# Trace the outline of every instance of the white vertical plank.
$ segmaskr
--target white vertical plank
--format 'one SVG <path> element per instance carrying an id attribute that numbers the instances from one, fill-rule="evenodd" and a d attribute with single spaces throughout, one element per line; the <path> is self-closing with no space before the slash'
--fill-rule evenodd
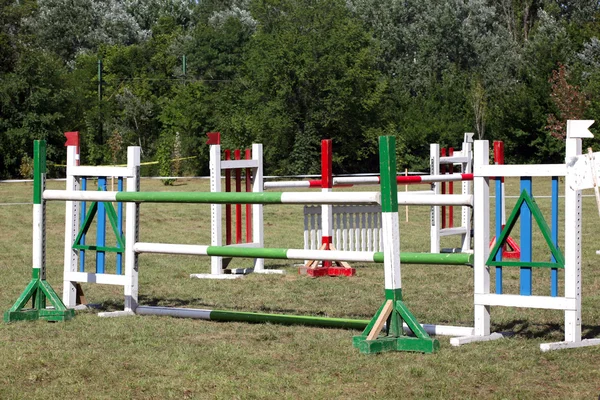
<path id="1" fill-rule="evenodd" d="M 209 161 L 210 163 L 210 188 L 211 192 L 221 193 L 221 145 L 210 145 L 210 151 Z M 211 204 L 211 245 L 216 246 L 222 246 L 222 204 Z M 223 264 L 222 257 L 212 256 L 211 259 L 211 275 L 218 275 L 223 274 Z"/>
<path id="2" fill-rule="evenodd" d="M 474 182 L 474 230 L 476 233 L 474 239 L 474 291 L 475 295 L 490 294 L 490 274 L 489 267 L 485 265 L 489 254 L 489 178 L 485 177 L 475 177 Z M 475 336 L 486 336 L 490 335 L 490 310 L 489 306 L 481 305 L 474 305 Z M 489 145 L 488 141 L 476 141 L 474 155 L 474 170 L 489 163 Z"/>
<path id="3" fill-rule="evenodd" d="M 441 224 L 440 210 L 440 206 L 432 206 L 430 213 L 430 253 L 440 253 L 440 222 Z M 440 157 L 440 151 L 439 144 L 430 144 L 430 175 L 439 175 L 440 171 L 439 159 Z M 435 196 L 441 195 L 441 188 L 440 183 L 432 183 L 431 188 Z"/>
<path id="4" fill-rule="evenodd" d="M 263 168 L 263 149 L 262 144 L 252 144 L 252 158 L 257 161 L 257 167 L 253 170 L 254 174 L 252 182 L 252 188 L 253 192 L 263 192 L 264 173 Z M 254 204 L 252 207 L 252 239 L 254 243 L 258 243 L 259 247 L 264 247 L 264 237 L 263 204 Z M 260 258 L 254 259 L 254 271 L 264 271 L 264 259 Z"/>
<path id="5" fill-rule="evenodd" d="M 572 189 L 571 177 L 567 174 L 565 185 L 565 268 L 564 272 L 565 276 L 565 297 L 575 299 L 576 303 L 576 310 L 565 311 L 565 341 L 570 342 L 576 342 L 581 340 L 581 209 L 582 205 L 581 192 Z M 567 132 L 566 149 L 566 158 L 580 155 L 582 151 L 582 146 L 581 139 L 575 138 L 570 138 L 570 132 Z"/>
<path id="6" fill-rule="evenodd" d="M 126 204 L 126 213 L 125 266 L 126 285 L 124 289 L 125 301 L 125 311 L 135 312 L 138 305 L 138 293 L 139 289 L 138 278 L 138 256 L 134 249 L 135 244 L 138 240 L 139 236 L 139 205 L 133 201 Z M 126 192 L 137 192 L 140 188 L 140 147 L 128 147 L 128 168 L 135 172 L 133 176 L 126 179 Z"/>
<path id="7" fill-rule="evenodd" d="M 79 229 L 79 214 L 80 206 L 78 201 L 65 201 L 65 230 L 64 247 L 63 302 L 67 308 L 71 308 L 75 307 L 77 294 L 75 283 L 67 279 L 70 272 L 77 272 L 79 251 L 72 248 Z M 66 191 L 72 191 L 79 190 L 80 186 L 77 178 L 69 173 L 69 169 L 77 165 L 77 146 L 67 146 L 67 159 L 66 166 L 67 170 L 66 179 Z"/>

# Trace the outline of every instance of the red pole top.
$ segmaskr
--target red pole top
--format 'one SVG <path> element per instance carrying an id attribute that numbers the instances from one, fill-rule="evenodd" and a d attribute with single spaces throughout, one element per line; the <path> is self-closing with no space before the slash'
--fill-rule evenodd
<path id="1" fill-rule="evenodd" d="M 78 131 L 74 131 L 72 132 L 65 132 L 64 135 L 66 137 L 66 141 L 65 146 L 76 146 L 78 150 L 77 152 L 79 152 L 80 142 L 79 133 Z"/>
<path id="2" fill-rule="evenodd" d="M 321 154 L 321 172 L 322 188 L 332 188 L 333 183 L 332 168 L 332 139 L 322 139 Z"/>
<path id="3" fill-rule="evenodd" d="M 502 165 L 504 165 L 504 143 L 501 141 L 494 141 L 494 160 L 495 164 Z"/>
<path id="4" fill-rule="evenodd" d="M 220 132 L 207 132 L 206 134 L 208 138 L 206 144 L 211 145 L 219 145 L 220 143 Z"/>

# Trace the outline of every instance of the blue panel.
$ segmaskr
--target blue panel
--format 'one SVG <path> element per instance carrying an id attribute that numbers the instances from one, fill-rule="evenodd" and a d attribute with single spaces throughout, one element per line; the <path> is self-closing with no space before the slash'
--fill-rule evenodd
<path id="1" fill-rule="evenodd" d="M 524 202 L 521 207 L 520 212 L 520 239 L 521 261 L 528 262 L 532 262 L 532 215 L 528 205 Z M 529 267 L 522 267 L 520 270 L 520 295 L 532 295 L 532 269 Z M 521 177 L 521 193 L 524 189 L 532 197 L 532 182 L 531 177 Z"/>
<path id="2" fill-rule="evenodd" d="M 118 201 L 117 206 L 117 230 L 119 235 L 122 236 L 123 232 L 123 223 L 122 225 L 123 217 L 123 203 Z M 122 252 L 116 253 L 116 274 L 122 274 Z M 118 190 L 119 192 L 123 191 L 123 178 L 119 176 L 118 181 Z M 117 247 L 119 246 L 119 242 L 117 240 Z"/>
<path id="3" fill-rule="evenodd" d="M 496 203 L 495 222 L 496 226 L 495 233 L 496 240 L 499 240 L 501 234 L 502 228 L 502 213 L 504 205 L 503 202 L 502 181 L 499 177 L 495 179 L 496 191 Z M 502 267 L 497 266 L 495 272 L 496 294 L 503 294 L 502 275 Z M 496 255 L 495 261 L 502 261 L 502 246 Z"/>
<path id="4" fill-rule="evenodd" d="M 559 182 L 558 177 L 552 177 L 551 209 L 551 235 L 553 244 L 558 247 L 558 225 L 559 193 Z M 555 297 L 558 296 L 558 268 L 551 268 L 551 296 Z M 552 262 L 556 262 L 555 258 L 552 254 L 551 259 Z"/>
<path id="5" fill-rule="evenodd" d="M 106 216 L 105 207 L 103 202 L 98 202 L 98 206 L 96 218 L 97 226 L 97 231 L 96 246 L 100 246 L 104 247 L 106 244 Z M 105 273 L 105 251 L 96 251 L 96 273 Z M 98 188 L 103 191 L 107 191 L 106 182 L 106 177 L 98 177 Z"/>
<path id="6" fill-rule="evenodd" d="M 84 224 L 86 212 L 86 202 L 82 200 L 81 204 L 80 219 L 80 229 L 82 229 Z M 81 249 L 79 252 L 79 257 L 80 269 L 79 267 L 80 272 L 85 272 L 85 250 Z M 84 191 L 87 189 L 87 180 L 84 176 L 81 180 L 81 190 Z M 85 245 L 85 234 L 82 234 L 79 245 Z"/>

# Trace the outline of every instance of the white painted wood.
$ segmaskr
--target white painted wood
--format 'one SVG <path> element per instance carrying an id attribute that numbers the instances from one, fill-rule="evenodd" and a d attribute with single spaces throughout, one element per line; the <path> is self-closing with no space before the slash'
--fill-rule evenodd
<path id="1" fill-rule="evenodd" d="M 467 157 L 463 156 L 447 156 L 443 157 L 439 157 L 439 165 L 456 164 L 461 164 L 465 163 L 469 161 Z"/>
<path id="2" fill-rule="evenodd" d="M 465 229 L 465 232 L 461 233 L 462 252 L 466 253 L 471 251 L 471 230 L 472 208 L 463 206 L 461 209 L 461 227 Z M 465 141 L 463 144 L 463 152 L 466 154 L 468 161 L 461 166 L 462 173 L 472 173 L 473 169 L 473 160 L 472 141 L 473 133 L 465 133 Z M 462 181 L 461 186 L 461 191 L 463 195 L 468 195 L 472 193 L 472 181 Z"/>
<path id="3" fill-rule="evenodd" d="M 384 265 L 384 289 L 400 289 L 401 287 L 400 241 L 398 212 L 382 212 L 382 219 L 383 241 Z"/>
<path id="4" fill-rule="evenodd" d="M 565 186 L 565 230 L 565 244 L 564 251 L 565 258 L 564 281 L 565 289 L 564 293 L 565 297 L 572 298 L 576 301 L 576 310 L 565 311 L 565 342 L 581 342 L 581 233 L 582 203 L 581 192 L 573 189 L 573 175 L 567 175 Z M 572 138 L 566 140 L 566 159 L 581 155 L 582 151 L 582 146 L 581 139 L 576 139 Z M 568 129 L 574 124 L 568 125 L 567 136 L 572 136 Z"/>
<path id="5" fill-rule="evenodd" d="M 220 160 L 220 169 L 223 170 L 231 169 L 250 168 L 258 168 L 258 160 L 254 159 L 250 160 L 246 160 L 242 159 L 243 160 Z"/>
<path id="6" fill-rule="evenodd" d="M 210 191 L 218 193 L 222 192 L 221 185 L 221 145 L 211 145 L 210 148 L 209 160 L 210 166 Z M 216 246 L 222 246 L 222 204 L 211 204 L 211 245 Z M 215 275 L 219 275 L 223 274 L 223 262 L 222 257 L 217 257 L 213 256 L 211 259 L 211 274 Z"/>
<path id="7" fill-rule="evenodd" d="M 271 189 L 292 188 L 310 188 L 310 181 L 275 181 L 273 182 L 264 182 L 263 189 Z"/>
<path id="8" fill-rule="evenodd" d="M 76 272 L 78 269 L 78 261 L 79 251 L 72 248 L 79 230 L 80 210 L 79 202 L 69 201 L 65 201 L 65 225 L 64 256 L 63 293 L 62 300 L 66 307 L 71 308 L 76 307 L 77 291 L 76 285 L 69 280 L 67 275 L 71 272 Z M 73 175 L 69 173 L 72 168 L 77 165 L 78 159 L 77 146 L 67 146 L 67 152 L 66 165 L 67 169 L 66 186 L 66 191 L 76 191 L 81 189 L 78 181 Z"/>
<path id="9" fill-rule="evenodd" d="M 98 317 L 107 318 L 123 317 L 132 316 L 136 316 L 135 312 L 131 311 L 116 311 L 112 312 L 104 312 L 98 313 Z"/>
<path id="10" fill-rule="evenodd" d="M 321 207 L 321 216 L 322 236 L 332 238 L 333 234 L 333 206 L 330 204 L 323 204 Z M 322 188 L 320 193 L 327 194 L 333 193 L 333 189 L 329 188 Z"/>
<path id="11" fill-rule="evenodd" d="M 42 199 L 42 204 L 33 204 L 33 218 L 32 251 L 32 265 L 34 269 L 45 270 L 45 206 Z"/>
<path id="12" fill-rule="evenodd" d="M 332 250 L 314 250 L 292 249 L 288 249 L 286 254 L 288 259 L 294 259 L 325 260 L 330 260 L 354 262 L 374 262 L 374 258 L 375 252 L 350 251 Z"/>
<path id="13" fill-rule="evenodd" d="M 490 230 L 489 217 L 490 210 L 489 203 L 489 177 L 485 176 L 475 175 L 473 184 L 474 188 L 474 209 L 473 213 L 474 225 L 474 290 L 475 296 L 482 295 L 486 295 L 490 293 L 490 272 L 486 262 L 489 255 L 489 228 Z M 474 305 L 474 309 L 475 335 L 479 337 L 490 337 L 490 307 L 486 305 Z M 481 169 L 486 167 L 489 162 L 489 145 L 488 141 L 475 141 L 474 148 L 474 164 L 473 169 L 475 174 Z"/>
<path id="14" fill-rule="evenodd" d="M 600 175 L 600 152 L 594 152 L 591 158 L 588 154 L 584 154 L 575 156 L 567 156 L 567 175 L 570 176 L 570 189 L 577 190 L 590 189 L 596 187 L 595 183 Z"/>
<path id="15" fill-rule="evenodd" d="M 226 273 L 219 274 L 215 274 L 210 273 L 206 274 L 190 274 L 190 278 L 199 279 L 206 279 L 225 280 L 240 279 L 244 277 L 246 275 L 236 274 L 224 274 Z"/>
<path id="16" fill-rule="evenodd" d="M 430 253 L 440 253 L 440 237 L 439 232 L 441 228 L 441 208 L 437 205 L 432 205 L 430 212 Z M 440 175 L 440 165 L 439 161 L 440 155 L 440 149 L 439 144 L 430 144 L 430 175 Z M 436 182 L 431 184 L 431 190 L 435 195 L 436 197 L 441 195 L 441 184 Z"/>
<path id="17" fill-rule="evenodd" d="M 184 318 L 190 318 L 197 319 L 210 320 L 210 314 L 213 310 L 203 309 L 194 309 L 180 308 L 170 307 L 148 306 L 141 306 L 136 310 L 136 314 L 141 315 L 169 316 L 173 317 Z"/>
<path id="18" fill-rule="evenodd" d="M 473 336 L 457 337 L 449 339 L 452 346 L 460 346 L 466 344 L 478 342 L 483 342 L 501 339 L 508 336 L 512 336 L 510 334 L 496 333 L 491 333 L 490 335 L 480 336 L 477 335 Z"/>
<path id="19" fill-rule="evenodd" d="M 135 172 L 128 167 L 102 166 L 71 166 L 67 173 L 68 176 L 77 177 L 97 177 L 101 176 L 112 177 L 123 177 L 125 178 L 134 176 Z"/>
<path id="20" fill-rule="evenodd" d="M 546 343 L 540 344 L 540 349 L 543 353 L 548 351 L 565 349 L 587 347 L 592 346 L 596 346 L 600 345 L 600 339 L 584 339 L 579 341 L 573 342 L 569 342 L 565 341 L 561 342 Z"/>
<path id="21" fill-rule="evenodd" d="M 125 312 L 135 312 L 138 305 L 138 301 L 139 283 L 138 278 L 139 274 L 138 261 L 138 257 L 133 248 L 139 237 L 139 204 L 131 202 L 125 204 L 125 251 L 124 255 L 125 263 L 125 271 L 126 283 L 124 289 L 125 300 L 124 305 Z M 141 148 L 130 146 L 127 153 L 128 167 L 133 172 L 132 176 L 126 178 L 126 192 L 139 192 L 140 188 L 140 160 Z"/>
<path id="22" fill-rule="evenodd" d="M 595 136 L 587 129 L 596 121 L 592 120 L 567 120 L 567 139 L 573 139 L 592 138 Z"/>
<path id="23" fill-rule="evenodd" d="M 126 286 L 128 282 L 128 278 L 126 275 L 104 274 L 100 274 L 84 272 L 69 272 L 64 274 L 65 281 L 86 283 L 105 284 L 111 285 Z"/>
<path id="24" fill-rule="evenodd" d="M 209 246 L 201 245 L 175 244 L 138 242 L 134 244 L 133 248 L 136 253 L 170 254 L 191 255 L 200 255 L 207 256 L 207 250 Z"/>
<path id="25" fill-rule="evenodd" d="M 54 200 L 67 201 L 65 200 L 76 201 L 89 201 L 112 202 L 116 202 L 116 194 L 119 192 L 101 191 L 77 191 L 55 190 L 44 190 L 43 195 L 43 199 L 47 201 Z"/>
<path id="26" fill-rule="evenodd" d="M 483 165 L 474 170 L 474 177 L 494 177 L 498 176 L 511 177 L 519 177 L 524 176 L 539 177 L 566 176 L 566 164 L 532 164 L 516 165 Z"/>
<path id="27" fill-rule="evenodd" d="M 281 197 L 281 203 L 284 204 L 380 204 L 380 192 L 282 192 Z"/>
<path id="28" fill-rule="evenodd" d="M 445 205 L 450 206 L 473 206 L 473 195 L 448 195 L 431 196 L 429 195 L 414 195 L 407 193 L 398 193 L 398 205 L 427 205 L 440 206 Z"/>
<path id="29" fill-rule="evenodd" d="M 466 234 L 468 230 L 464 227 L 455 227 L 453 228 L 445 228 L 440 230 L 440 236 L 449 236 L 453 235 Z"/>
<path id="30" fill-rule="evenodd" d="M 516 307 L 542 309 L 565 310 L 577 310 L 577 301 L 573 298 L 542 296 L 527 296 L 504 294 L 475 294 L 474 301 L 476 305 L 495 306 Z"/>
<path id="31" fill-rule="evenodd" d="M 258 193 L 263 192 L 264 173 L 263 168 L 263 149 L 262 144 L 252 144 L 252 157 L 257 165 L 252 171 L 252 189 L 253 193 Z M 252 241 L 258 244 L 259 247 L 264 247 L 264 223 L 263 204 L 254 204 L 252 207 Z M 266 271 L 264 268 L 264 259 L 254 259 L 254 272 L 259 273 Z"/>

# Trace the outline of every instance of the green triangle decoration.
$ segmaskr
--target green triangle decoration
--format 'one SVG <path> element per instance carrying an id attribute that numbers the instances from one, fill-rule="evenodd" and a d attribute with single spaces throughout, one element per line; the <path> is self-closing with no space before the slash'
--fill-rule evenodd
<path id="1" fill-rule="evenodd" d="M 551 231 L 534 199 L 524 190 L 523 190 L 512 211 L 504 228 L 490 253 L 489 257 L 486 263 L 488 266 L 509 267 L 535 267 L 558 268 L 564 269 L 565 260 L 563 255 L 559 248 L 554 244 L 551 238 Z M 556 262 L 534 262 L 512 261 L 496 261 L 495 259 L 499 251 L 505 244 L 520 215 L 521 206 L 525 203 L 531 212 Z"/>
<path id="2" fill-rule="evenodd" d="M 116 252 L 118 253 L 123 252 L 124 246 L 125 248 L 123 235 L 120 234 L 118 230 L 117 215 L 112 203 L 108 202 L 104 202 L 106 212 L 117 241 L 117 247 L 104 246 L 86 245 L 81 244 L 82 236 L 87 233 L 97 212 L 98 206 L 98 202 L 92 202 L 85 217 L 84 222 L 77 235 L 74 241 L 74 245 L 72 247 L 75 249 L 89 250 L 111 252 Z"/>

